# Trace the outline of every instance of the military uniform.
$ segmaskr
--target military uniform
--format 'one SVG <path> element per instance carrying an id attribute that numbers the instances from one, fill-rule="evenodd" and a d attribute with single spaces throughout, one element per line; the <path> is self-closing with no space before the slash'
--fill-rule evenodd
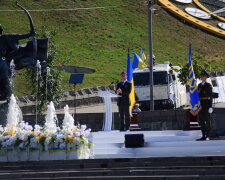
<path id="1" fill-rule="evenodd" d="M 203 82 L 198 85 L 198 90 L 200 101 L 200 102 L 202 109 L 199 113 L 198 115 L 199 121 L 201 127 L 202 135 L 202 140 L 206 139 L 209 135 L 210 129 L 210 113 L 208 111 L 210 110 L 208 109 L 212 107 L 212 85 L 210 83 L 206 82 Z"/>

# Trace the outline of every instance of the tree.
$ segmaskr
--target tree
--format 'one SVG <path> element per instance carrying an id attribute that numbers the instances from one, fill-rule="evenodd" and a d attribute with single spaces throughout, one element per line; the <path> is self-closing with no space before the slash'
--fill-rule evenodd
<path id="1" fill-rule="evenodd" d="M 207 61 L 204 61 L 202 56 L 200 55 L 194 55 L 192 58 L 193 67 L 195 75 L 195 78 L 200 78 L 200 73 L 201 75 L 202 70 L 206 70 L 209 69 L 210 65 Z M 179 67 L 180 65 L 181 69 L 172 68 L 172 70 L 179 72 L 179 73 L 178 77 L 180 81 L 184 86 L 185 83 L 186 85 L 188 81 L 189 69 L 189 63 L 184 64 L 183 66 L 179 64 Z"/>
<path id="2" fill-rule="evenodd" d="M 61 72 L 54 68 L 55 64 L 54 65 L 54 61 L 57 57 L 58 51 L 57 46 L 55 42 L 55 38 L 56 32 L 50 32 L 43 30 L 43 31 L 39 36 L 39 37 L 44 38 L 48 38 L 50 39 L 49 43 L 48 54 L 48 58 L 46 59 L 45 68 L 43 68 L 39 71 L 32 69 L 27 69 L 27 73 L 30 78 L 30 84 L 29 86 L 33 95 L 35 96 L 36 106 L 36 111 L 39 113 L 46 109 L 46 105 L 51 101 L 55 102 L 53 103 L 58 103 L 59 100 L 62 96 L 62 90 L 61 86 L 62 76 L 62 72 Z"/>

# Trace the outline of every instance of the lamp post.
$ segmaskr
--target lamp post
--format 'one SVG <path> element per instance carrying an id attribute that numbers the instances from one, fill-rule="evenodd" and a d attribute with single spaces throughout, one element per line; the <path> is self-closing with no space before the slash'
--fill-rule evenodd
<path id="1" fill-rule="evenodd" d="M 152 8 L 152 4 L 155 3 L 151 0 L 149 0 L 148 5 L 148 26 L 149 42 L 149 75 L 150 91 L 150 111 L 154 111 L 154 107 L 153 90 L 153 51 L 152 34 L 152 13 L 153 9 Z"/>

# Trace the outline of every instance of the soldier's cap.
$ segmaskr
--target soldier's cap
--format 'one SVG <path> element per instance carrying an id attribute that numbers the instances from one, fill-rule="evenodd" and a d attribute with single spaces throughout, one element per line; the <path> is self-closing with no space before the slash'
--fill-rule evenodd
<path id="1" fill-rule="evenodd" d="M 205 70 L 203 70 L 200 75 L 201 76 L 206 76 L 208 79 L 210 77 L 209 73 Z"/>

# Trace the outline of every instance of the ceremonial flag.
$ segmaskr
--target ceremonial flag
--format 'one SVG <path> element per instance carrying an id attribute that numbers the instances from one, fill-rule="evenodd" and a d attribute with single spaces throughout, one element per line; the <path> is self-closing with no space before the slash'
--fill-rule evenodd
<path id="1" fill-rule="evenodd" d="M 189 61 L 189 73 L 188 80 L 190 88 L 190 93 L 189 91 L 190 97 L 191 111 L 190 111 L 192 115 L 196 116 L 201 109 L 200 101 L 198 93 L 197 82 L 195 78 L 194 69 L 193 71 L 192 56 L 192 49 L 190 44 L 189 51 L 188 59 Z"/>
<path id="2" fill-rule="evenodd" d="M 143 62 L 147 59 L 145 54 L 143 50 L 141 48 L 140 50 L 140 56 L 143 61 Z"/>
<path id="3" fill-rule="evenodd" d="M 134 58 L 132 66 L 134 70 L 136 68 L 142 69 L 146 67 L 146 65 L 140 57 L 135 53 L 134 54 Z"/>
<path id="4" fill-rule="evenodd" d="M 128 50 L 127 65 L 127 82 L 128 80 L 131 84 L 131 88 L 132 88 L 129 96 L 130 100 L 130 109 L 129 107 L 130 111 L 130 115 L 131 114 L 133 107 L 135 103 L 135 93 L 134 86 L 133 75 L 133 71 L 131 62 L 129 50 Z"/>

